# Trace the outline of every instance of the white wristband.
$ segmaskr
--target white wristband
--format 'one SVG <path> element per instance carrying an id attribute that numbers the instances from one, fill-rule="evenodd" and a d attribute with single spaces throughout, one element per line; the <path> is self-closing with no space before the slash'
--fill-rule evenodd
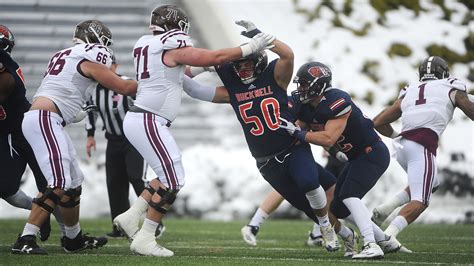
<path id="1" fill-rule="evenodd" d="M 391 138 L 395 138 L 399 136 L 400 134 L 401 133 L 395 130 L 393 130 L 392 134 L 390 136 Z"/>
<path id="2" fill-rule="evenodd" d="M 247 44 L 240 46 L 240 48 L 242 52 L 242 57 L 247 57 L 247 56 L 252 54 L 253 52 L 253 50 L 251 46 L 247 43 Z"/>

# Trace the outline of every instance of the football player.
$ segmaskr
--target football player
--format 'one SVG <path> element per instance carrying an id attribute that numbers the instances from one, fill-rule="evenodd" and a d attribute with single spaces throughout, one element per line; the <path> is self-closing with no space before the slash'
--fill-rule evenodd
<path id="1" fill-rule="evenodd" d="M 272 49 L 280 58 L 268 63 L 266 52 L 259 52 L 227 64 L 217 66 L 216 71 L 224 85 L 216 88 L 201 85 L 190 79 L 185 78 L 185 90 L 192 97 L 207 101 L 231 104 L 244 131 L 248 146 L 264 179 L 271 184 L 277 192 L 270 194 L 264 203 L 270 210 L 277 207 L 272 202 L 277 202 L 280 195 L 297 208 L 305 212 L 307 216 L 320 225 L 325 248 L 329 251 L 336 251 L 339 247 L 337 237 L 331 224 L 335 224 L 335 229 L 345 241 L 347 247 L 345 256 L 350 256 L 357 248 L 357 235 L 350 229 L 340 224 L 335 218 L 330 221 L 328 214 L 328 201 L 325 191 L 332 195 L 335 182 L 335 177 L 315 162 L 309 145 L 298 141 L 283 130 L 279 128 L 279 121 L 283 116 L 290 120 L 293 116 L 286 90 L 291 78 L 294 58 L 292 49 L 279 40 L 274 40 Z M 241 229 L 244 240 L 251 245 L 256 245 L 257 226 L 246 226 Z M 249 37 L 259 31 L 251 21 L 238 21 L 237 24 L 247 28 L 242 34 Z M 190 68 L 188 73 L 191 77 L 201 71 L 195 68 Z"/>
<path id="2" fill-rule="evenodd" d="M 47 188 L 35 198 L 28 220 L 21 235 L 11 249 L 14 254 L 47 254 L 46 250 L 38 246 L 34 237 L 50 213 L 59 205 L 65 224 L 65 235 L 60 242 L 66 252 L 74 252 L 87 248 L 95 248 L 105 245 L 108 240 L 104 237 L 93 237 L 82 233 L 79 223 L 79 211 L 81 187 L 84 177 L 78 165 L 75 149 L 71 140 L 64 127 L 74 121 L 77 113 L 81 112 L 81 107 L 85 102 L 85 91 L 91 84 L 98 82 L 122 94 L 131 95 L 136 93 L 137 82 L 129 80 L 123 80 L 110 70 L 111 60 L 111 51 L 108 47 L 112 42 L 112 34 L 106 25 L 96 20 L 87 20 L 77 24 L 73 37 L 74 46 L 62 50 L 53 55 L 50 61 L 41 84 L 33 98 L 33 102 L 29 111 L 24 114 L 22 125 L 22 131 L 32 148 L 41 170 L 47 181 Z"/>
<path id="3" fill-rule="evenodd" d="M 280 127 L 286 129 L 290 135 L 294 136 L 300 141 L 322 146 L 336 146 L 347 155 L 349 160 L 342 172 L 338 177 L 331 207 L 331 211 L 337 217 L 357 225 L 364 240 L 364 246 L 361 252 L 352 256 L 353 259 L 369 259 L 382 258 L 385 252 L 397 251 L 401 246 L 395 237 L 386 235 L 376 224 L 372 222 L 370 212 L 361 200 L 366 193 L 375 185 L 377 181 L 387 168 L 390 160 L 388 149 L 374 130 L 372 121 L 364 117 L 360 109 L 352 102 L 351 98 L 347 93 L 331 86 L 332 74 L 330 69 L 325 65 L 319 62 L 310 62 L 302 65 L 299 69 L 293 81 L 297 84 L 297 90 L 292 92 L 297 118 L 297 126 L 290 122 L 283 119 Z M 311 131 L 316 128 L 323 130 Z"/>
<path id="4" fill-rule="evenodd" d="M 4 25 L 0 25 L 0 147 L 0 169 L 4 172 L 0 176 L 1 183 L 0 190 L 0 197 L 4 199 L 13 206 L 30 210 L 32 206 L 32 198 L 19 189 L 22 176 L 28 163 L 34 175 L 38 191 L 43 192 L 47 185 L 46 180 L 41 171 L 35 158 L 32 150 L 25 138 L 21 130 L 21 125 L 24 112 L 28 111 L 31 105 L 26 98 L 26 92 L 23 75 L 21 69 L 10 55 L 14 47 L 15 41 L 13 33 Z M 48 215 L 48 219 L 42 226 L 40 232 L 40 238 L 43 242 L 48 239 L 51 229 Z M 64 226 L 58 209 L 55 209 L 54 213 L 63 233 L 64 231 Z"/>
<path id="5" fill-rule="evenodd" d="M 386 219 L 395 208 L 406 204 L 392 221 L 385 231 L 388 235 L 396 236 L 411 223 L 428 207 L 431 195 L 440 184 L 437 176 L 436 155 L 439 139 L 453 116 L 454 108 L 459 107 L 467 117 L 474 121 L 474 103 L 469 100 L 465 83 L 449 75 L 449 68 L 445 60 L 437 56 L 430 56 L 419 65 L 419 82 L 414 82 L 400 91 L 399 97 L 392 106 L 385 109 L 373 119 L 375 127 L 384 136 L 394 138 L 394 145 L 397 160 L 407 173 L 408 185 L 405 189 L 383 205 L 376 207 L 373 211 L 374 220 L 381 223 Z M 402 127 L 401 133 L 394 130 L 390 124 L 401 117 Z"/>
<path id="6" fill-rule="evenodd" d="M 184 184 L 184 171 L 181 159 L 181 153 L 169 129 L 179 111 L 185 65 L 206 66 L 221 64 L 262 50 L 272 42 L 274 37 L 267 34 L 258 34 L 247 44 L 241 47 L 228 48 L 213 51 L 195 48 L 191 39 L 188 34 L 189 22 L 186 14 L 182 9 L 172 5 L 162 5 L 157 7 L 151 12 L 150 27 L 152 34 L 143 36 L 136 42 L 133 52 L 138 84 L 138 92 L 134 105 L 125 116 L 123 125 L 125 135 L 132 145 L 136 148 L 153 170 L 157 176 L 142 193 L 129 210 L 114 219 L 114 223 L 129 239 L 133 239 L 130 247 L 133 252 L 143 255 L 158 256 L 173 256 L 173 252 L 157 244 L 154 237 L 155 229 L 175 200 L 178 193 Z M 145 221 L 139 230 L 138 224 L 139 217 L 147 210 Z"/>

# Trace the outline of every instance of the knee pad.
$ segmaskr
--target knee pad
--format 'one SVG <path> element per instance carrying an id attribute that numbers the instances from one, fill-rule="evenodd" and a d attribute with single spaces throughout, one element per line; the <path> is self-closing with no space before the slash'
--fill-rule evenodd
<path id="1" fill-rule="evenodd" d="M 149 205 L 151 207 L 157 211 L 163 214 L 166 214 L 169 208 L 168 204 L 169 205 L 172 205 L 175 201 L 178 190 L 168 189 L 164 189 L 160 187 L 156 192 L 161 198 L 159 202 L 154 202 L 150 200 Z"/>
<path id="2" fill-rule="evenodd" d="M 62 201 L 58 202 L 61 207 L 68 208 L 73 208 L 79 205 L 80 203 L 80 196 L 82 193 L 82 187 L 80 186 L 74 189 L 70 189 L 65 191 L 65 196 L 68 196 L 69 198 L 68 200 L 64 202 Z"/>
<path id="3" fill-rule="evenodd" d="M 60 200 L 60 197 L 54 193 L 53 188 L 47 187 L 42 196 L 38 198 L 35 198 L 31 201 L 50 213 L 52 213 L 54 210 L 54 206 L 53 207 L 47 204 L 45 201 L 48 199 L 52 201 L 53 201 L 54 205 L 56 205 L 57 205 Z"/>
<path id="4" fill-rule="evenodd" d="M 327 200 L 326 195 L 324 190 L 320 185 L 319 187 L 315 189 L 310 191 L 305 194 L 310 204 L 311 208 L 316 209 L 322 209 L 326 206 L 327 202 Z"/>

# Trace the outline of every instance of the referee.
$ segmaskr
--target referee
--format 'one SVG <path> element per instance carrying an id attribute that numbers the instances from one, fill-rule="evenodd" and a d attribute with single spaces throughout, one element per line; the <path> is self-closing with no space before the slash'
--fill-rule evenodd
<path id="1" fill-rule="evenodd" d="M 110 90 L 100 84 L 95 84 L 93 88 L 88 88 L 89 98 L 86 104 L 97 106 L 97 111 L 89 112 L 86 124 L 87 136 L 86 149 L 88 157 L 91 157 L 91 150 L 96 148 L 96 143 L 94 137 L 96 120 L 99 115 L 104 123 L 105 137 L 107 139 L 106 156 L 106 181 L 112 221 L 117 216 L 130 208 L 129 197 L 129 183 L 132 184 L 134 191 L 138 197 L 147 185 L 146 174 L 147 164 L 139 153 L 128 141 L 123 132 L 123 121 L 125 114 L 133 103 L 133 99 Z M 107 237 L 114 238 L 123 237 L 122 233 L 114 227 L 111 233 L 106 233 Z M 158 238 L 164 231 L 164 227 L 161 223 L 157 230 L 156 234 Z M 118 65 L 114 56 L 111 68 L 111 70 L 115 72 Z M 118 75 L 123 79 L 129 79 L 127 76 Z"/>

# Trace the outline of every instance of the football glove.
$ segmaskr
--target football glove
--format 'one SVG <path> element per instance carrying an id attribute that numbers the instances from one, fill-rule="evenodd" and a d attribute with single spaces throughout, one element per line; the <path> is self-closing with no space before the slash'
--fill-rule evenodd
<path id="1" fill-rule="evenodd" d="M 301 141 L 305 141 L 305 139 L 307 132 L 306 130 L 301 130 L 301 128 L 300 127 L 295 125 L 291 122 L 290 122 L 285 119 L 281 117 L 280 116 L 280 121 L 279 128 L 282 128 L 286 130 L 290 135 L 295 137 Z"/>
<path id="2" fill-rule="evenodd" d="M 239 20 L 234 23 L 245 28 L 245 31 L 242 31 L 241 34 L 242 35 L 248 38 L 252 38 L 259 33 L 261 33 L 261 31 L 260 30 L 256 28 L 256 26 L 253 22 L 245 20 Z"/>
<path id="3" fill-rule="evenodd" d="M 275 46 L 271 44 L 275 39 L 276 38 L 272 35 L 263 33 L 256 34 L 249 42 L 241 46 L 240 47 L 242 51 L 242 57 L 247 57 L 247 56 L 263 50 L 266 49 L 270 49 L 274 47 Z"/>
<path id="4" fill-rule="evenodd" d="M 76 115 L 72 121 L 72 123 L 77 123 L 81 121 L 87 116 L 89 112 L 93 111 L 97 111 L 98 109 L 99 108 L 95 105 L 85 105 L 87 106 L 83 106 L 82 109 L 77 112 Z"/>

